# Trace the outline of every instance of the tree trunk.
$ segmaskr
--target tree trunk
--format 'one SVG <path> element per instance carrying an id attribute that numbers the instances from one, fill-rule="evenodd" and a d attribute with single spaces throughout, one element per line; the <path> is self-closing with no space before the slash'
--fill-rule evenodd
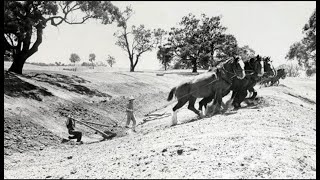
<path id="1" fill-rule="evenodd" d="M 130 72 L 134 72 L 134 66 L 133 66 L 133 57 L 132 56 L 130 56 L 130 53 L 129 53 L 129 60 L 130 60 Z M 129 52 L 129 51 L 128 51 Z"/>
<path id="2" fill-rule="evenodd" d="M 8 70 L 12 72 L 14 72 L 18 74 L 22 74 L 22 71 L 24 64 L 28 58 L 38 51 L 38 48 L 39 46 L 42 42 L 42 37 L 44 25 L 41 23 L 40 23 L 36 26 L 37 32 L 37 38 L 30 50 L 29 47 L 31 39 L 31 35 L 29 33 L 28 39 L 24 40 L 26 41 L 20 41 L 19 39 L 18 44 L 24 43 L 23 44 L 23 46 L 22 51 L 18 50 L 20 51 L 16 54 L 14 56 L 13 62 L 11 66 Z M 20 48 L 20 46 L 17 47 Z"/>
<path id="3" fill-rule="evenodd" d="M 192 69 L 192 73 L 197 73 L 197 60 L 195 59 L 193 60 L 192 61 L 192 67 L 193 65 Z"/>
<path id="4" fill-rule="evenodd" d="M 134 68 L 131 64 L 130 68 L 130 72 L 134 72 Z"/>
<path id="5" fill-rule="evenodd" d="M 134 72 L 134 70 L 138 62 L 139 56 L 140 55 L 137 55 L 135 63 L 133 63 L 133 59 L 134 60 L 133 58 L 134 57 L 130 58 L 131 65 L 130 63 L 130 72 Z"/>
<path id="6" fill-rule="evenodd" d="M 22 74 L 22 70 L 25 62 L 27 58 L 24 57 L 20 55 L 21 56 L 17 56 L 15 57 L 11 66 L 11 67 L 7 70 L 18 74 Z"/>

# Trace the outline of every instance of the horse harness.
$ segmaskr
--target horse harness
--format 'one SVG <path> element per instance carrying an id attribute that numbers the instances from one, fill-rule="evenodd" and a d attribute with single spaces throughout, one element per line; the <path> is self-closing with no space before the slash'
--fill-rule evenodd
<path id="1" fill-rule="evenodd" d="M 231 79 L 231 80 L 229 80 L 222 76 L 219 77 L 226 82 L 231 85 L 232 84 L 232 80 L 234 77 L 236 77 L 236 73 L 229 72 L 229 71 L 224 68 L 224 66 L 222 66 L 222 69 L 225 70 L 220 72 L 226 72 L 233 75 L 230 79 Z M 220 70 L 219 68 L 218 71 Z"/>

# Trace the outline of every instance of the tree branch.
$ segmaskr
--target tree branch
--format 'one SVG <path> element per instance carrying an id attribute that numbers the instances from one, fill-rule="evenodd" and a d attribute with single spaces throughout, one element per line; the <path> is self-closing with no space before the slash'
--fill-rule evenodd
<path id="1" fill-rule="evenodd" d="M 124 32 L 125 46 L 126 46 L 129 57 L 131 64 L 133 63 L 132 60 L 133 58 L 131 53 L 130 52 L 129 45 L 128 41 L 127 36 L 126 28 L 124 28 Z"/>
<path id="2" fill-rule="evenodd" d="M 5 46 L 9 46 L 11 48 L 15 48 L 14 43 L 12 39 L 9 35 L 4 34 L 4 41 L 5 39 L 4 43 L 5 41 Z M 7 40 L 7 37 L 10 41 L 10 44 Z"/>
<path id="3" fill-rule="evenodd" d="M 43 25 L 39 23 L 36 27 L 37 31 L 37 38 L 31 49 L 26 53 L 26 56 L 27 58 L 34 54 L 36 52 L 37 52 L 39 46 L 42 42 L 43 28 L 45 27 L 41 26 Z"/>
<path id="4" fill-rule="evenodd" d="M 23 41 L 23 47 L 22 51 L 26 52 L 27 50 L 28 52 L 31 41 L 32 34 L 32 30 L 31 28 L 31 33 L 29 30 L 26 34 L 26 36 Z"/>

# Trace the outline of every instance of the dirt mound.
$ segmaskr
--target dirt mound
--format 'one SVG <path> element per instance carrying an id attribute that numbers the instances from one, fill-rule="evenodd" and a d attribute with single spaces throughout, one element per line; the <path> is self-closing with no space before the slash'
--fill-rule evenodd
<path id="1" fill-rule="evenodd" d="M 69 91 L 87 95 L 90 97 L 94 96 L 103 97 L 111 97 L 111 96 L 105 93 L 99 92 L 100 91 L 90 89 L 83 85 L 81 84 L 90 83 L 90 81 L 86 80 L 75 75 L 70 76 L 54 73 L 50 74 L 44 73 L 31 73 L 26 76 L 26 77 L 31 78 L 38 81 L 45 82 L 46 82 L 52 85 L 65 89 Z"/>
<path id="2" fill-rule="evenodd" d="M 5 113 L 5 149 L 6 155 L 10 155 L 15 152 L 20 152 L 43 149 L 43 146 L 47 147 L 51 146 L 59 145 L 63 139 L 68 136 L 65 126 L 66 116 L 70 114 L 77 120 L 88 121 L 95 123 L 103 124 L 104 126 L 89 124 L 94 127 L 111 135 L 110 137 L 121 137 L 129 134 L 128 129 L 124 128 L 126 117 L 125 111 L 128 101 L 127 97 L 133 95 L 137 98 L 134 102 L 135 115 L 139 123 L 145 118 L 145 114 L 153 111 L 167 103 L 166 98 L 167 92 L 162 92 L 163 86 L 172 86 L 166 81 L 157 78 L 149 73 L 130 74 L 122 73 L 113 73 L 101 76 L 105 80 L 101 82 L 100 77 L 92 78 L 87 73 L 78 75 L 70 74 L 63 74 L 52 72 L 45 72 L 33 71 L 20 75 L 15 74 L 5 71 L 4 85 Z M 78 123 L 77 128 L 84 133 L 84 143 L 100 142 L 105 140 L 102 136 L 93 130 Z M 15 138 L 10 137 L 22 137 L 18 144 Z M 110 91 L 113 95 L 118 92 L 121 96 L 110 96 Z M 132 77 L 134 81 L 125 80 L 128 77 Z M 118 83 L 108 82 L 112 79 Z M 34 104 L 34 100 L 42 102 Z M 105 77 L 111 77 L 111 79 L 105 79 Z M 69 143 L 67 143 L 64 145 L 73 145 Z"/>
<path id="3" fill-rule="evenodd" d="M 10 155 L 15 152 L 20 152 L 20 153 L 31 150 L 43 150 L 45 147 L 59 145 L 60 137 L 47 130 L 47 129 L 37 124 L 30 121 L 26 121 L 20 117 L 14 116 L 12 117 L 5 117 L 4 120 L 4 155 Z"/>
<path id="4" fill-rule="evenodd" d="M 40 87 L 34 85 L 29 83 L 22 80 L 16 75 L 7 71 L 5 71 L 4 74 L 4 94 L 13 97 L 21 97 L 34 99 L 38 101 L 40 101 L 42 100 L 42 96 L 53 96 L 52 93 L 47 91 L 47 89 Z"/>

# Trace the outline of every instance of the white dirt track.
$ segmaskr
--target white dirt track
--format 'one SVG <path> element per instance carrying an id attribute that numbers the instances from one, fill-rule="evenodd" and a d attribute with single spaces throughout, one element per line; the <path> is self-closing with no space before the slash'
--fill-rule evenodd
<path id="1" fill-rule="evenodd" d="M 187 104 L 178 111 L 178 125 L 170 127 L 172 115 L 144 122 L 140 117 L 136 133 L 128 130 L 128 135 L 96 143 L 65 146 L 53 146 L 40 151 L 31 151 L 23 153 L 16 153 L 5 157 L 4 178 L 11 178 L 86 178 L 187 178 L 298 178 L 316 178 L 316 81 L 312 79 L 288 77 L 281 81 L 279 86 L 257 88 L 258 98 L 256 105 L 248 106 L 244 103 L 242 108 L 237 111 L 230 111 L 207 118 L 200 119 L 191 111 L 187 109 Z M 171 103 L 170 105 L 152 113 L 172 113 L 171 109 L 176 103 Z"/>

